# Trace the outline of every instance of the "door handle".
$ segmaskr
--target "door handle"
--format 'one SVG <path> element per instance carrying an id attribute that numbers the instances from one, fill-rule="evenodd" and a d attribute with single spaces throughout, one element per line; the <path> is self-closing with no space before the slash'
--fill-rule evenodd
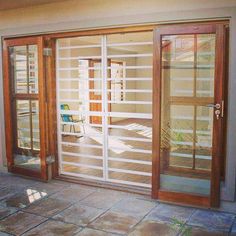
<path id="1" fill-rule="evenodd" d="M 215 114 L 218 120 L 221 115 L 222 119 L 224 116 L 224 102 L 222 99 L 221 104 L 220 103 L 212 104 L 208 104 L 205 106 L 209 107 L 217 109 L 215 110 Z"/>
<path id="2" fill-rule="evenodd" d="M 210 107 L 217 109 L 220 109 L 221 108 L 221 104 L 219 103 L 215 104 L 208 104 L 205 106 Z"/>

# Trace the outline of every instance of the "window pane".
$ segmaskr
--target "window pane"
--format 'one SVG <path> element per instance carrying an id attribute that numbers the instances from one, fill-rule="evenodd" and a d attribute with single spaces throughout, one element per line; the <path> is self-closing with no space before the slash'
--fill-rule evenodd
<path id="1" fill-rule="evenodd" d="M 39 123 L 39 114 L 38 101 L 26 100 L 16 100 L 16 111 L 17 133 L 17 146 L 15 150 L 14 161 L 15 165 L 25 168 L 40 170 L 40 157 L 39 153 L 40 149 Z"/>
<path id="2" fill-rule="evenodd" d="M 20 93 L 26 94 L 27 93 L 38 93 L 38 62 L 37 49 L 37 45 L 29 45 L 25 46 L 19 46 L 11 47 L 10 49 L 11 69 L 11 73 L 12 79 L 14 82 L 14 89 L 15 93 L 19 94 Z"/>

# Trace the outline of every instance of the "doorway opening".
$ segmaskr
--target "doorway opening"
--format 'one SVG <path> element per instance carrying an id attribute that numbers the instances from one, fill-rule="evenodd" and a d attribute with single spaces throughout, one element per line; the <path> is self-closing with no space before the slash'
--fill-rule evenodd
<path id="1" fill-rule="evenodd" d="M 112 34 L 108 35 L 77 37 L 62 39 L 57 39 L 57 98 L 58 120 L 58 141 L 60 161 L 60 173 L 66 175 L 142 187 L 151 188 L 152 162 L 152 78 L 153 32 L 140 32 L 138 33 Z"/>

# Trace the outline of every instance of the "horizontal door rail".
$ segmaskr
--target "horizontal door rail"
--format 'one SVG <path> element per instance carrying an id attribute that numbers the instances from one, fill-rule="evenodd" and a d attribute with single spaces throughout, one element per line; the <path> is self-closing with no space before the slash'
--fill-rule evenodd
<path id="1" fill-rule="evenodd" d="M 108 170 L 111 171 L 122 173 L 132 174 L 146 176 L 152 176 L 152 174 L 147 172 L 136 171 L 130 170 L 119 169 L 117 168 L 112 168 L 108 167 Z"/>
<path id="2" fill-rule="evenodd" d="M 143 66 L 119 66 L 119 68 L 128 69 L 151 69 L 154 67 L 147 65 Z M 116 69 L 116 67 L 114 66 L 108 66 L 107 69 Z"/>
<path id="3" fill-rule="evenodd" d="M 87 45 L 73 46 L 64 46 L 62 47 L 63 46 L 60 47 L 59 45 L 58 49 L 61 50 L 76 49 L 92 48 L 100 48 L 101 46 L 101 44 L 95 44 L 93 45 Z"/>
<path id="4" fill-rule="evenodd" d="M 65 125 L 69 125 L 82 126 L 83 125 L 82 122 L 78 123 L 70 122 L 61 122 L 59 123 Z M 95 127 L 96 129 L 96 127 L 100 128 L 104 127 L 102 125 L 98 124 L 94 124 L 84 123 L 84 125 L 89 125 L 91 127 Z"/>
<path id="5" fill-rule="evenodd" d="M 77 153 L 67 152 L 62 151 L 62 155 L 66 155 L 71 156 L 82 158 L 87 158 L 92 159 L 103 160 L 103 157 L 101 156 L 86 154 L 80 153 L 82 154 L 78 153 L 80 154 Z"/>
<path id="6" fill-rule="evenodd" d="M 64 78 L 59 78 L 58 80 L 63 82 L 74 81 L 78 82 L 82 81 L 80 82 L 89 81 L 101 81 L 102 83 L 102 78 L 90 78 L 86 77 L 88 78 L 84 77 L 80 78 L 81 77 L 76 77 L 70 78 L 72 77 L 66 77 L 68 78 L 62 77 Z"/>
<path id="7" fill-rule="evenodd" d="M 144 57 L 151 57 L 154 55 L 151 53 L 145 53 L 143 54 L 127 54 L 113 55 L 109 55 L 106 57 L 111 59 L 114 58 L 136 58 L 141 57 L 139 58 Z M 119 69 L 119 66 L 118 67 Z"/>
<path id="8" fill-rule="evenodd" d="M 112 47 L 117 46 L 128 46 L 143 45 L 153 45 L 153 42 L 149 41 L 145 42 L 134 42 L 120 43 L 109 43 L 108 42 L 107 47 L 111 47 L 114 46 Z"/>
<path id="9" fill-rule="evenodd" d="M 132 124 L 127 126 L 115 125 L 108 125 L 108 128 L 121 129 L 136 131 L 144 131 L 142 130 L 152 131 L 152 128 L 151 127 L 147 127 L 143 125 L 139 124 L 135 125 L 137 124 L 132 125 Z"/>
<path id="10" fill-rule="evenodd" d="M 75 136 L 79 136 L 91 138 L 94 137 L 102 137 L 102 132 L 101 134 L 95 133 L 87 133 L 85 134 L 81 132 L 76 133 L 72 132 L 61 132 L 62 135 Z"/>
<path id="11" fill-rule="evenodd" d="M 107 102 L 110 104 L 133 104 L 148 105 L 152 105 L 152 102 L 150 101 L 114 101 L 112 100 Z"/>
<path id="12" fill-rule="evenodd" d="M 103 68 L 99 67 L 91 67 L 83 66 L 80 66 L 76 67 L 72 67 L 62 68 L 58 68 L 59 71 L 72 71 L 77 70 L 75 71 L 84 70 L 100 70 Z"/>
<path id="13" fill-rule="evenodd" d="M 153 152 L 150 150 L 139 149 L 131 148 L 127 148 L 119 147 L 109 146 L 109 143 L 108 145 L 108 149 L 111 150 L 111 149 L 114 150 L 120 150 L 129 152 L 140 153 L 150 154 Z"/>
<path id="14" fill-rule="evenodd" d="M 146 161 L 138 160 L 123 158 L 118 158 L 108 157 L 108 160 L 112 161 L 123 162 L 132 163 L 146 165 L 152 165 L 152 162 L 150 161 Z"/>
<path id="15" fill-rule="evenodd" d="M 86 164 L 72 162 L 62 161 L 62 164 L 67 164 L 75 166 L 89 168 L 93 169 L 102 170 L 103 168 L 104 167 L 90 165 Z"/>
<path id="16" fill-rule="evenodd" d="M 137 186 L 150 188 L 151 186 L 151 184 L 148 184 L 137 182 L 128 181 L 115 179 L 108 178 L 109 183 L 110 182 L 122 184 L 131 185 Z"/>
<path id="17" fill-rule="evenodd" d="M 61 174 L 68 175 L 74 177 L 86 178 L 84 179 L 88 178 L 86 179 L 100 180 L 104 180 L 104 179 L 103 177 L 99 177 L 90 175 L 83 174 L 79 174 L 71 172 L 67 172 L 62 170 L 61 173 Z"/>
<path id="18" fill-rule="evenodd" d="M 152 142 L 152 141 L 151 137 L 150 139 L 146 138 L 139 138 L 129 137 L 123 136 L 109 135 L 108 138 L 116 138 L 121 140 L 134 141 L 150 142 Z"/>
<path id="19" fill-rule="evenodd" d="M 69 60 L 67 61 L 72 60 L 78 60 L 93 59 L 101 59 L 101 56 L 92 55 L 90 56 L 85 56 L 71 57 L 60 57 L 59 59 L 60 61 Z M 78 67 L 82 66 L 83 65 L 78 65 Z"/>
<path id="20" fill-rule="evenodd" d="M 82 144 L 78 143 L 68 142 L 62 141 L 61 144 L 64 145 L 72 146 L 81 147 L 98 148 L 101 149 L 104 147 L 102 145 L 98 145 L 86 144 Z"/>

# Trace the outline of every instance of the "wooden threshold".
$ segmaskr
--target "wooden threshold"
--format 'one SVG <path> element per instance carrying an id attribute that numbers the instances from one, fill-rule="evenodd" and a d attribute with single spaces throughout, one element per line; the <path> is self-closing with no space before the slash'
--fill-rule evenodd
<path id="1" fill-rule="evenodd" d="M 94 187 L 98 187 L 108 189 L 120 191 L 137 194 L 148 196 L 152 197 L 151 196 L 151 189 L 146 188 L 142 187 L 138 187 L 125 185 L 122 184 L 112 183 L 101 181 L 95 180 L 97 181 L 85 179 L 78 177 L 73 177 L 65 175 L 60 175 L 56 177 L 53 178 L 55 179 L 65 181 L 67 182 L 80 184 Z"/>
<path id="2" fill-rule="evenodd" d="M 158 193 L 158 200 L 168 202 L 184 205 L 191 206 L 196 206 L 200 207 L 209 208 L 210 206 L 210 200 L 208 196 L 195 195 L 186 193 L 173 192 L 169 191 L 159 190 Z"/>

